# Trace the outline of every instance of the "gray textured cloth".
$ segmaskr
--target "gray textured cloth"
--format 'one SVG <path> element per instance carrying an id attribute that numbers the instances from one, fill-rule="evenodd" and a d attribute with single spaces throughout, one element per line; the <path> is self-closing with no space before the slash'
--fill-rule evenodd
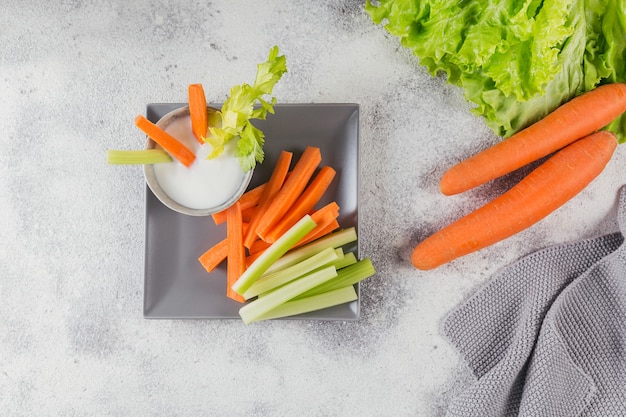
<path id="1" fill-rule="evenodd" d="M 533 253 L 496 273 L 484 286 L 453 310 L 443 322 L 443 331 L 478 379 L 450 403 L 447 416 L 548 416 L 552 417 L 597 416 L 626 416 L 626 245 L 623 237 L 626 232 L 626 187 L 622 187 L 619 197 L 618 218 L 620 232 L 591 239 L 547 248 Z"/>

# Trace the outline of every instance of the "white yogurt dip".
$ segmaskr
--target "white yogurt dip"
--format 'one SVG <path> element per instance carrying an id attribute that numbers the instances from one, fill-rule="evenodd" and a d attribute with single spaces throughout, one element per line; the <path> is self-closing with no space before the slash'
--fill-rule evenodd
<path id="1" fill-rule="evenodd" d="M 196 156 L 196 160 L 190 167 L 186 167 L 176 160 L 171 162 L 154 164 L 154 174 L 162 190 L 173 200 L 179 204 L 192 209 L 208 209 L 218 206 L 230 200 L 240 188 L 244 179 L 245 175 L 240 166 L 239 161 L 234 155 L 236 144 L 234 140 L 229 142 L 220 156 L 209 160 L 207 157 L 213 149 L 208 143 L 200 145 L 192 133 L 190 118 L 186 116 L 175 118 L 164 130 L 172 135 L 192 150 Z"/>

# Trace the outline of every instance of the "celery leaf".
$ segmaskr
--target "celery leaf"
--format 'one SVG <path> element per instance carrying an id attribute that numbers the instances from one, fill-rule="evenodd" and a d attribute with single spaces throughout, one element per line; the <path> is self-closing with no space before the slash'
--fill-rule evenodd
<path id="1" fill-rule="evenodd" d="M 264 142 L 264 134 L 250 123 L 251 119 L 265 119 L 268 112 L 274 114 L 273 106 L 276 102 L 276 98 L 265 99 L 264 96 L 272 94 L 273 88 L 287 70 L 286 65 L 286 59 L 284 55 L 279 56 L 278 46 L 273 46 L 270 51 L 267 61 L 257 65 L 257 72 L 253 86 L 245 83 L 231 88 L 229 95 L 216 115 L 215 124 L 209 127 L 208 134 L 204 140 L 214 148 L 208 158 L 217 157 L 223 152 L 225 144 L 231 140 L 237 140 L 235 156 L 239 158 L 242 169 L 246 172 L 255 167 L 257 162 L 261 163 L 264 158 L 263 146 Z"/>

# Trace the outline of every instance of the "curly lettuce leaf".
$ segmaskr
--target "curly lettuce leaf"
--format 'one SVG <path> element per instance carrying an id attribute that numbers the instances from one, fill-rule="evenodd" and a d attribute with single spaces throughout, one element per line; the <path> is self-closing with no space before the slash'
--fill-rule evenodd
<path id="1" fill-rule="evenodd" d="M 251 119 L 265 119 L 268 112 L 273 114 L 273 107 L 277 99 L 273 97 L 268 101 L 262 97 L 272 94 L 273 88 L 287 70 L 285 55 L 279 56 L 278 47 L 274 46 L 270 51 L 267 61 L 257 66 L 257 73 L 253 85 L 243 84 L 232 87 L 228 97 L 223 104 L 221 110 L 215 113 L 214 119 L 210 121 L 207 138 L 204 139 L 213 147 L 208 158 L 215 158 L 223 152 L 225 144 L 232 140 L 237 140 L 237 144 L 235 156 L 239 159 L 243 172 L 247 172 L 255 167 L 257 162 L 262 164 L 264 157 L 263 147 L 264 137 L 262 132 L 250 123 Z"/>
<path id="2" fill-rule="evenodd" d="M 375 5 L 368 0 L 365 7 L 374 22 L 379 24 L 384 22 L 385 28 L 393 35 L 399 37 L 403 46 L 411 50 L 432 75 L 445 73 L 449 82 L 463 88 L 466 99 L 476 105 L 472 111 L 484 117 L 489 127 L 500 136 L 507 137 L 541 118 L 566 101 L 601 84 L 626 81 L 626 0 L 468 0 L 462 1 L 444 0 L 380 0 Z M 622 116 L 608 126 L 622 141 L 626 141 L 626 116 Z"/>

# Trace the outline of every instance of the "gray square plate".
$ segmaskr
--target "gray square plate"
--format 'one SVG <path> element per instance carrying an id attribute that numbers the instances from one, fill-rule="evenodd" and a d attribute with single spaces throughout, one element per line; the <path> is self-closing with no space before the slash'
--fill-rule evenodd
<path id="1" fill-rule="evenodd" d="M 195 217 L 179 214 L 164 206 L 146 186 L 144 317 L 167 319 L 218 319 L 239 318 L 238 310 L 243 305 L 226 297 L 226 269 L 223 264 L 209 275 L 196 259 L 214 244 L 225 238 L 226 232 L 224 225 L 216 226 L 211 217 Z M 358 234 L 358 205 L 359 171 L 358 148 L 359 106 L 354 104 L 280 104 L 275 106 L 275 115 L 268 114 L 267 120 L 253 123 L 265 133 L 265 161 L 255 169 L 250 187 L 254 187 L 268 180 L 273 166 L 282 150 L 292 151 L 296 160 L 307 146 L 318 146 L 322 154 L 322 165 L 328 165 L 337 170 L 337 174 L 320 205 L 335 200 L 341 208 L 339 222 L 343 228 L 355 226 Z M 297 316 L 290 319 L 345 320 L 359 319 L 359 300 L 346 304 Z M 186 104 L 149 104 L 147 108 L 147 118 L 154 122 L 169 112 Z M 344 249 L 358 251 L 358 243 Z"/>

